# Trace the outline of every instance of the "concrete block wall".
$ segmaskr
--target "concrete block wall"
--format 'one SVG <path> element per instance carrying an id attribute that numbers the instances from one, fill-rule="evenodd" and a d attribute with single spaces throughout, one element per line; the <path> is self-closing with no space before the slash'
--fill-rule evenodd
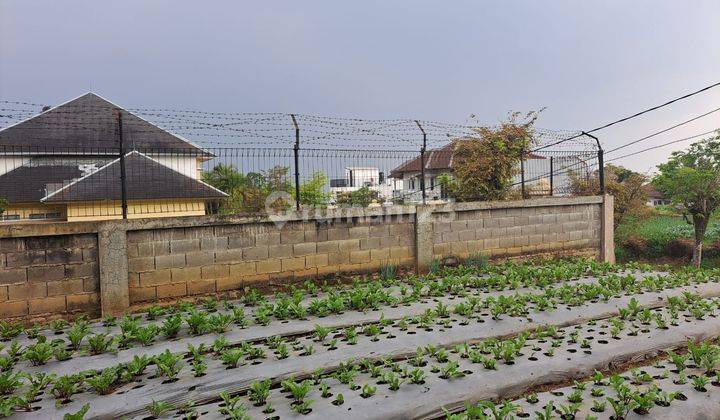
<path id="1" fill-rule="evenodd" d="M 314 278 L 337 273 L 373 271 L 388 263 L 415 267 L 420 272 L 425 271 L 433 259 L 452 255 L 461 258 L 478 252 L 492 257 L 554 253 L 561 254 L 592 253 L 604 261 L 613 261 L 612 197 L 578 197 L 526 200 L 507 202 L 456 203 L 438 205 L 326 210 L 295 212 L 271 218 L 236 216 L 208 216 L 69 223 L 0 224 L 0 318 L 30 317 L 78 312 L 121 315 L 136 304 L 280 283 L 289 279 Z"/>
<path id="2" fill-rule="evenodd" d="M 414 219 L 408 214 L 383 217 L 352 217 L 336 219 L 295 220 L 277 224 L 265 221 L 242 224 L 219 224 L 214 226 L 162 228 L 127 232 L 128 273 L 130 304 L 238 289 L 284 279 L 309 278 L 343 272 L 374 270 L 385 264 L 415 265 Z"/>
<path id="3" fill-rule="evenodd" d="M 433 211 L 432 220 L 433 242 L 433 258 L 442 258 L 450 255 L 463 258 L 476 253 L 494 257 L 539 254 L 575 250 L 592 250 L 595 254 L 599 250 L 601 242 L 601 210 L 602 200 L 590 200 L 585 198 L 581 200 L 576 199 L 554 200 L 531 200 L 532 206 L 519 202 L 515 205 L 500 206 L 495 203 L 477 203 L 459 204 L 451 209 L 437 209 Z"/>
<path id="4" fill-rule="evenodd" d="M 81 312 L 92 314 L 99 314 L 99 280 L 97 235 L 91 234 L 82 234 L 48 236 L 0 238 L 0 318 L 17 317 L 37 317 L 45 315 Z"/>

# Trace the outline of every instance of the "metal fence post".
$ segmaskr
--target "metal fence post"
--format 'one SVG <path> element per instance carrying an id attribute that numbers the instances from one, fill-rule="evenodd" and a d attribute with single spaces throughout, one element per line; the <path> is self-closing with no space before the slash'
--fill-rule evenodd
<path id="1" fill-rule="evenodd" d="M 550 168 L 550 180 L 549 178 L 550 188 L 549 194 L 552 198 L 554 191 L 554 163 L 553 156 L 550 156 L 550 162 L 549 160 Z"/>
<path id="2" fill-rule="evenodd" d="M 597 145 L 597 151 L 599 171 L 598 171 L 600 191 L 600 195 L 604 195 L 606 191 L 604 173 L 604 152 L 598 137 L 592 135 L 586 132 L 582 132 L 582 134 L 587 136 L 595 140 Z"/>
<path id="3" fill-rule="evenodd" d="M 525 155 L 524 150 L 521 150 L 520 155 L 521 177 L 521 190 L 522 198 L 525 199 L 526 197 L 526 192 L 525 171 Z"/>
<path id="4" fill-rule="evenodd" d="M 606 191 L 605 183 L 605 179 L 604 174 L 605 176 L 604 165 L 604 152 L 602 148 L 601 147 L 598 151 L 599 178 L 600 190 L 601 195 L 604 195 Z"/>
<path id="5" fill-rule="evenodd" d="M 425 177 L 425 163 L 426 141 L 426 133 L 418 120 L 415 121 L 422 133 L 423 139 L 423 143 L 421 148 L 420 157 L 420 162 L 421 166 L 420 170 L 421 174 L 420 185 L 422 192 L 422 200 L 423 204 L 426 204 L 426 200 Z"/>
<path id="6" fill-rule="evenodd" d="M 295 167 L 295 192 L 296 210 L 300 211 L 301 207 L 300 198 L 300 182 L 299 159 L 300 135 L 299 125 L 298 127 L 295 115 L 291 113 L 292 122 L 295 129 L 294 161 Z"/>
<path id="7" fill-rule="evenodd" d="M 122 111 L 123 110 L 117 109 L 117 116 L 119 140 L 119 154 L 120 171 L 121 193 L 121 203 L 122 219 L 127 219 L 127 181 L 126 177 L 125 154 L 125 150 L 123 134 Z"/>

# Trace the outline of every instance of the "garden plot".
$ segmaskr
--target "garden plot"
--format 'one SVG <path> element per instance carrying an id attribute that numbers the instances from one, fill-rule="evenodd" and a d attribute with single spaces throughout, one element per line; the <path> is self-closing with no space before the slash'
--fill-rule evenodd
<path id="1" fill-rule="evenodd" d="M 503 340 L 486 340 L 477 344 L 462 344 L 447 350 L 431 343 L 418 348 L 413 355 L 399 359 L 387 358 L 380 360 L 365 358 L 342 363 L 330 373 L 326 370 L 310 373 L 307 379 L 287 379 L 279 383 L 257 381 L 250 386 L 248 396 L 231 397 L 226 393 L 223 403 L 196 407 L 197 412 L 209 417 L 222 418 L 226 407 L 245 407 L 252 418 L 279 416 L 283 418 L 305 415 L 308 419 L 344 414 L 359 418 L 420 418 L 441 416 L 443 407 L 453 409 L 465 406 L 465 402 L 518 396 L 537 386 L 587 377 L 596 369 L 604 369 L 615 364 L 638 361 L 653 356 L 662 350 L 684 345 L 687 339 L 700 340 L 720 334 L 717 303 L 711 300 L 698 300 L 691 304 L 704 312 L 703 319 L 697 319 L 699 309 L 673 307 L 650 311 L 650 316 L 637 314 L 634 322 L 617 318 L 592 322 L 563 329 L 551 327 L 539 329 L 534 335 L 523 334 L 516 338 Z M 117 412 L 104 415 L 108 418 L 133 412 Z M 668 324 L 657 324 L 657 319 L 668 319 Z M 146 413 L 137 413 L 139 419 Z"/>
<path id="2" fill-rule="evenodd" d="M 659 360 L 651 366 L 638 367 L 606 378 L 598 371 L 586 381 L 576 381 L 573 386 L 558 388 L 548 392 L 528 394 L 525 398 L 503 404 L 486 401 L 469 407 L 466 411 L 449 417 L 455 420 L 471 418 L 481 418 L 480 411 L 489 416 L 491 412 L 506 413 L 505 417 L 550 419 L 555 418 L 588 418 L 607 419 L 616 418 L 637 419 L 648 418 L 664 420 L 686 419 L 720 419 L 720 379 L 716 370 L 720 356 L 720 348 L 707 342 L 699 345 L 689 342 L 692 351 L 686 354 L 671 353 L 671 358 Z"/>
<path id="3" fill-rule="evenodd" d="M 449 307 L 461 300 L 482 299 L 486 302 L 504 296 L 530 296 L 545 291 L 550 297 L 564 293 L 563 304 L 581 304 L 574 295 L 601 282 L 608 297 L 607 290 L 631 292 L 681 287 L 675 292 L 690 291 L 708 296 L 714 295 L 714 291 L 699 290 L 696 285 L 709 282 L 701 276 L 655 277 L 648 273 L 635 275 L 611 275 L 599 280 L 591 277 L 565 282 L 557 292 L 550 286 L 535 288 L 528 287 L 513 290 L 487 291 L 498 287 L 499 281 L 492 286 L 474 287 L 476 278 L 447 278 L 414 287 L 412 292 L 400 292 L 399 297 L 387 294 L 379 283 L 359 287 L 365 297 L 379 293 L 385 305 L 378 304 L 360 311 L 351 309 L 360 305 L 351 303 L 354 296 L 341 296 L 340 303 L 349 308 L 332 316 L 305 315 L 304 319 L 272 319 L 260 311 L 265 307 L 273 307 L 273 313 L 277 312 L 277 302 L 256 308 L 251 319 L 242 307 L 234 306 L 229 310 L 217 309 L 217 302 L 206 306 L 205 311 L 190 310 L 186 315 L 174 314 L 157 323 L 144 321 L 129 316 L 120 320 L 119 331 L 92 334 L 76 324 L 67 333 L 68 351 L 56 350 L 55 360 L 41 367 L 27 367 L 29 371 L 51 371 L 61 375 L 85 369 L 89 364 L 98 369 L 129 362 L 136 356 L 160 354 L 165 351 L 177 352 L 185 350 L 188 345 L 198 346 L 211 343 L 222 334 L 230 345 L 262 341 L 274 336 L 292 336 L 312 333 L 316 325 L 331 328 L 357 326 L 378 321 L 380 316 L 389 321 L 421 315 L 441 305 Z M 45 335 L 47 340 L 62 340 L 62 334 Z M 304 312 L 315 312 L 300 301 L 298 305 Z M 546 309 L 546 301 L 538 303 L 539 309 Z M 316 298 L 306 305 L 311 308 Z M 78 328 L 81 333 L 72 338 Z M 142 347 L 129 348 L 139 343 Z M 78 348 L 85 340 L 86 346 Z"/>
<path id="4" fill-rule="evenodd" d="M 222 391 L 230 406 L 245 407 L 252 417 L 326 415 L 325 406 L 315 405 L 311 411 L 303 408 L 304 399 L 294 404 L 283 395 L 277 397 L 278 387 L 306 387 L 304 378 L 349 388 L 343 393 L 349 403 L 343 407 L 367 412 L 363 404 L 376 401 L 368 393 L 384 393 L 377 384 L 364 388 L 366 395 L 354 397 L 354 384 L 343 384 L 336 375 L 364 358 L 364 363 L 401 365 L 415 356 L 418 347 L 435 349 L 453 355 L 447 348 L 505 337 L 523 336 L 543 325 L 566 327 L 629 312 L 642 321 L 669 327 L 664 338 L 677 345 L 688 336 L 699 338 L 714 334 L 715 301 L 700 298 L 720 295 L 720 287 L 712 273 L 698 271 L 660 275 L 649 273 L 618 273 L 606 267 L 593 273 L 584 268 L 556 267 L 574 273 L 575 280 L 564 283 L 558 274 L 534 280 L 530 277 L 544 271 L 525 266 L 505 267 L 502 276 L 492 270 L 446 271 L 443 276 L 419 281 L 394 282 L 392 298 L 377 301 L 359 313 L 352 303 L 352 290 L 343 296 L 345 310 L 327 317 L 310 314 L 313 301 L 332 301 L 333 289 L 291 302 L 308 309 L 303 319 L 284 319 L 274 311 L 283 297 L 264 303 L 256 302 L 251 316 L 232 303 L 201 311 L 183 307 L 178 314 L 155 316 L 156 320 L 125 318 L 119 321 L 119 337 L 103 336 L 113 347 L 121 339 L 136 347 L 83 357 L 96 334 L 86 338 L 70 360 L 30 366 L 38 345 L 8 345 L 3 354 L 10 361 L 4 371 L 12 376 L 12 369 L 36 372 L 30 379 L 19 378 L 16 386 L 7 387 L 11 395 L 1 401 L 20 417 L 45 413 L 48 417 L 77 412 L 88 403 L 87 417 L 118 418 L 124 416 L 141 418 L 170 404 L 173 412 L 193 401 L 201 405 L 207 416 L 223 416 L 216 405 Z M 179 332 L 173 340 L 163 340 L 162 334 L 151 338 L 152 346 L 142 346 L 142 331 L 177 317 L 190 329 L 195 321 L 204 328 L 198 336 Z M 703 316 L 682 331 L 670 321 L 680 308 Z M 230 317 L 224 333 L 207 331 L 213 317 L 235 313 L 242 310 L 242 323 Z M 261 413 L 268 407 L 255 407 L 246 393 L 260 393 L 268 386 L 269 401 L 277 408 L 274 413 Z M 387 382 L 409 384 L 408 373 L 401 369 Z M 269 322 L 258 322 L 257 312 L 272 309 Z M 385 399 L 408 392 L 404 386 L 386 395 Z M 55 349 L 62 345 L 51 334 L 46 341 Z M 394 412 L 372 406 L 373 411 L 392 417 Z M 472 379 L 474 375 L 456 378 L 451 369 L 450 382 Z M 662 318 L 648 308 L 665 306 Z M 598 366 L 608 362 L 607 355 L 596 355 Z M 457 401 L 460 405 L 469 398 L 460 391 Z M 633 350 L 651 352 L 659 348 L 645 349 L 634 345 Z M 543 349 L 551 362 L 555 350 Z M 595 274 L 599 278 L 580 278 L 580 274 Z M 457 361 L 457 370 L 466 362 L 462 356 Z M 19 411 L 30 406 L 35 410 L 31 414 Z M 326 414 L 332 415 L 335 405 L 331 403 Z M 432 413 L 441 413 L 439 405 L 434 405 Z M 616 339 L 608 340 L 610 351 Z M 522 377 L 510 372 L 512 380 Z M 503 390 L 502 397 L 514 394 Z"/>

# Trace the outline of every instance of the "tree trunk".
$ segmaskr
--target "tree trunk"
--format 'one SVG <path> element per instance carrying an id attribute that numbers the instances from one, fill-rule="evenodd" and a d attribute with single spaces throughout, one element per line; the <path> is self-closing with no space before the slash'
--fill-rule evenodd
<path id="1" fill-rule="evenodd" d="M 708 223 L 709 217 L 702 215 L 693 215 L 693 222 L 695 234 L 695 245 L 694 243 L 692 262 L 695 267 L 700 267 L 702 259 L 702 244 Z"/>

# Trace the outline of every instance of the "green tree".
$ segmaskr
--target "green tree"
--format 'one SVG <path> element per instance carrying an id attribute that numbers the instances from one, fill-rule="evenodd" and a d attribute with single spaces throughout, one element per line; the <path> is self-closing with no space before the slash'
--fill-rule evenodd
<path id="1" fill-rule="evenodd" d="M 0 215 L 2 215 L 5 211 L 9 203 L 6 198 L 0 198 Z"/>
<path id="2" fill-rule="evenodd" d="M 380 202 L 381 198 L 378 191 L 372 190 L 366 186 L 354 191 L 338 193 L 337 198 L 337 204 L 346 207 L 367 207 L 374 201 Z"/>
<path id="3" fill-rule="evenodd" d="M 312 174 L 311 178 L 300 185 L 300 201 L 302 205 L 306 205 L 314 207 L 326 207 L 331 199 L 331 192 L 325 192 L 325 187 L 328 182 L 328 177 L 322 172 L 319 171 Z"/>
<path id="4" fill-rule="evenodd" d="M 510 114 L 508 120 L 497 127 L 479 127 L 474 129 L 476 137 L 457 140 L 453 152 L 452 176 L 445 176 L 439 180 L 442 187 L 458 201 L 493 200 L 504 200 L 511 194 L 514 177 L 519 171 L 520 158 L 523 151 L 527 151 L 535 142 L 534 124 L 538 117 L 540 110 L 523 114 L 516 112 Z"/>
<path id="5" fill-rule="evenodd" d="M 647 193 L 643 187 L 647 181 L 646 176 L 623 167 L 609 164 L 604 167 L 606 192 L 614 197 L 614 223 L 616 227 L 628 216 L 641 216 L 648 212 L 647 199 Z M 573 195 L 598 195 L 600 190 L 599 179 L 599 172 L 589 179 L 570 171 L 570 190 Z"/>
<path id="6" fill-rule="evenodd" d="M 702 244 L 708 224 L 712 215 L 720 206 L 720 132 L 717 132 L 715 137 L 692 144 L 686 151 L 679 151 L 673 153 L 667 163 L 658 165 L 659 172 L 655 177 L 652 182 L 656 189 L 672 200 L 674 204 L 682 205 L 684 218 L 694 226 L 694 246 L 692 263 L 699 267 L 702 259 Z"/>
<path id="7" fill-rule="evenodd" d="M 211 185 L 228 194 L 238 187 L 245 184 L 246 180 L 244 175 L 238 172 L 233 165 L 218 164 L 211 171 L 203 172 L 202 177 L 203 181 Z"/>
<path id="8" fill-rule="evenodd" d="M 249 213 L 262 213 L 268 207 L 275 211 L 287 209 L 291 204 L 288 200 L 292 193 L 292 185 L 288 177 L 289 168 L 281 166 L 276 166 L 268 170 L 260 172 L 250 172 L 244 175 L 240 173 L 231 165 L 218 165 L 211 171 L 203 173 L 203 180 L 230 195 L 220 205 L 219 212 L 226 214 Z M 271 203 L 266 203 L 269 198 L 273 199 Z"/>

